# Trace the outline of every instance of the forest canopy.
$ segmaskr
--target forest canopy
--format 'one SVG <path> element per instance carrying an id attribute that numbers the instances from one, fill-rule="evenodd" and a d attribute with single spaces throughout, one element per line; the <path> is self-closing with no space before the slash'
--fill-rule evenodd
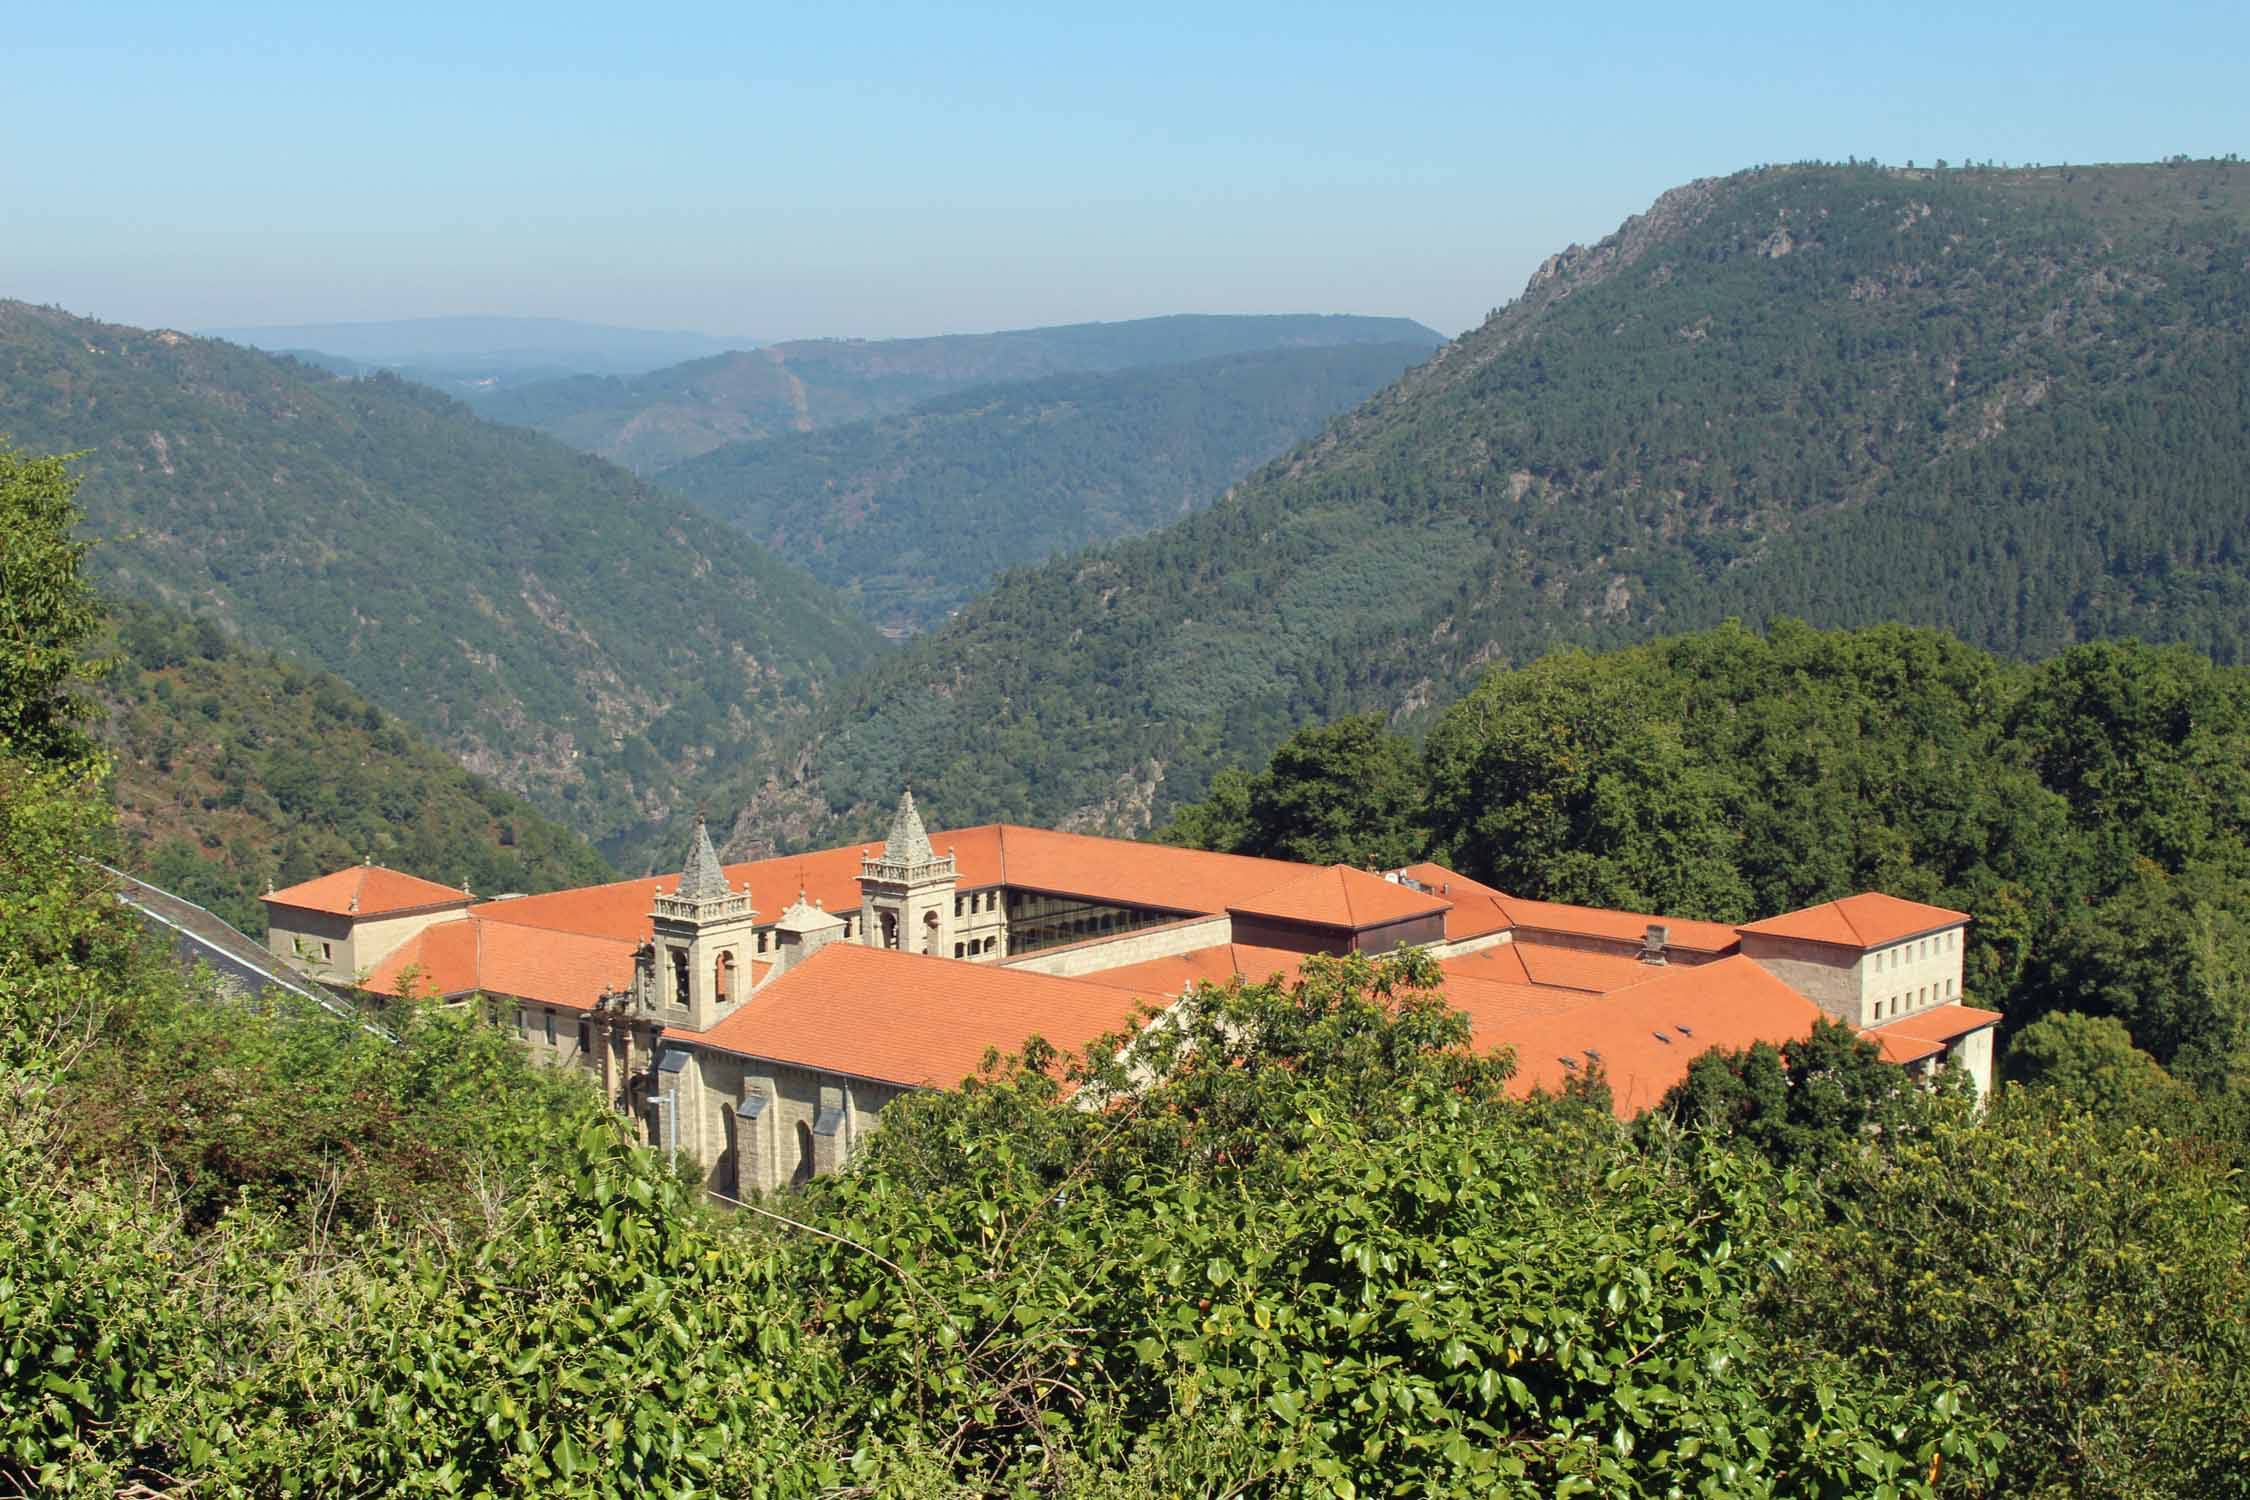
<path id="1" fill-rule="evenodd" d="M 1208 801 L 1182 810 L 1163 836 L 1191 846 L 1393 866 L 1424 855 L 1515 895 L 1737 923 L 1870 889 L 1971 912 L 1964 985 L 1971 1002 L 2003 1010 L 2016 1028 L 2056 1011 L 2111 1018 L 2162 1068 L 2214 1089 L 2250 1079 L 2250 669 L 2217 666 L 2186 647 L 2102 641 L 2035 664 L 2012 664 L 1938 631 L 1891 626 L 1828 632 L 1781 620 L 1762 634 L 1735 624 L 1611 652 L 1563 651 L 1519 669 L 1493 669 L 1433 723 L 1420 744 L 1365 717 L 1299 731 L 1257 776 L 1228 773 Z"/>
<path id="2" fill-rule="evenodd" d="M 581 1083 L 536 1065 L 476 1007 L 397 1000 L 374 1030 L 277 996 L 230 995 L 138 933 L 94 862 L 112 837 L 102 758 L 81 730 L 91 705 L 43 663 L 93 644 L 96 608 L 67 545 L 68 479 L 0 467 L 0 569 L 52 595 L 61 624 L 41 637 L 0 632 L 0 724 L 0 1483 L 39 1495 L 687 1494 L 1472 1496 L 2231 1497 L 2250 1495 L 2250 1205 L 2219 1114 L 2088 1112 L 2064 1081 L 2138 1068 L 2105 1027 L 2042 1042 L 2043 1082 L 2007 1087 L 1983 1114 L 1956 1089 L 1920 1090 L 1833 1036 L 1774 1065 L 1822 1070 L 1877 1129 L 1821 1129 L 1757 1084 L 1763 1058 L 1715 1059 L 1695 1100 L 1625 1127 L 1590 1076 L 1562 1097 L 1516 1097 L 1507 1053 L 1474 1053 L 1427 957 L 1309 959 L 1300 980 L 1208 989 L 1170 1025 L 1061 1058 L 1044 1045 L 898 1102 L 855 1164 L 792 1193 L 738 1206 L 704 1196 Z M 2150 788 L 2145 813 L 2081 817 L 2063 790 L 2043 817 L 2159 876 L 2151 844 L 2192 870 L 2223 863 L 2224 815 L 2175 805 L 2214 754 L 2213 683 L 2175 653 L 2075 676 L 2078 708 L 2041 717 L 2008 697 L 2010 732 L 2044 748 L 2036 782 Z M 1847 661 L 1942 660 L 1953 647 L 1911 635 L 1830 643 Z M 1393 755 L 1362 725 L 1288 764 Z M 1318 836 L 1317 786 L 1303 799 L 1252 796 Z M 1659 880 L 1672 863 L 1638 858 L 1573 877 Z M 2123 733 L 2125 723 L 2162 724 L 2178 738 L 2162 756 Z M 2144 711 L 2081 724 L 2119 693 Z"/>

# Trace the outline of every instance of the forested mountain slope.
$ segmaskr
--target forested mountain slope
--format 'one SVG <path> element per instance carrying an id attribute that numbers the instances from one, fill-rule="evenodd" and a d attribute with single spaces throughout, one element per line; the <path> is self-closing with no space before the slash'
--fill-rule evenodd
<path id="1" fill-rule="evenodd" d="M 0 303 L 0 432 L 28 450 L 85 451 L 81 492 L 103 587 L 114 596 L 213 616 L 248 641 L 339 673 L 377 703 L 429 731 L 445 749 L 602 840 L 672 811 L 687 778 L 754 756 L 839 673 L 862 664 L 879 643 L 829 592 L 736 533 L 642 487 L 621 471 L 534 434 L 490 426 L 447 397 L 386 376 L 350 382 L 224 343 L 104 324 L 20 303 Z"/>
<path id="2" fill-rule="evenodd" d="M 1164 525 L 1213 500 L 1231 483 L 1308 436 L 1430 355 L 1431 343 L 1405 342 L 1266 351 L 1115 372 L 1077 373 L 978 389 L 926 402 L 903 415 L 727 445 L 658 474 L 656 481 L 728 520 L 848 594 L 875 623 L 893 629 L 928 629 L 1001 570 Z"/>
<path id="3" fill-rule="evenodd" d="M 214 624 L 154 610 L 125 607 L 111 652 L 118 664 L 100 686 L 97 731 L 113 755 L 122 867 L 208 908 L 255 937 L 265 930 L 258 894 L 367 859 L 450 883 L 468 882 L 480 895 L 547 890 L 610 879 L 614 873 L 581 837 L 483 776 L 472 774 L 403 723 L 383 713 L 336 676 L 230 643 Z"/>
<path id="4" fill-rule="evenodd" d="M 795 340 L 691 362 L 629 379 L 590 376 L 499 391 L 478 406 L 493 421 L 530 426 L 647 474 L 730 442 L 818 428 L 904 411 L 925 400 L 974 387 L 1072 372 L 1098 372 L 1179 363 L 1227 354 L 1356 343 L 1418 342 L 1433 348 L 1443 339 L 1410 319 L 1341 316 L 1179 316 L 899 340 Z"/>
<path id="5" fill-rule="evenodd" d="M 2008 655 L 2043 656 L 2082 638 L 2128 631 L 2188 643 L 2224 662 L 2241 658 L 2250 611 L 2250 367 L 2243 339 L 2250 301 L 2250 165 L 2184 162 L 2156 167 L 1940 172 L 1825 166 L 1763 169 L 1675 189 L 1603 242 L 1552 257 L 1517 300 L 1315 442 L 1245 483 L 1229 500 L 1160 533 L 1012 575 L 956 621 L 828 703 L 795 779 L 757 789 L 737 838 L 822 836 L 857 828 L 909 773 L 955 822 L 1000 815 L 1129 829 L 1202 789 L 1218 765 L 1259 760 L 1296 723 L 1361 707 L 1411 708 L 1448 699 L 1468 666 L 1532 657 L 1561 642 L 1616 643 L 1736 617 L 1937 624 Z"/>

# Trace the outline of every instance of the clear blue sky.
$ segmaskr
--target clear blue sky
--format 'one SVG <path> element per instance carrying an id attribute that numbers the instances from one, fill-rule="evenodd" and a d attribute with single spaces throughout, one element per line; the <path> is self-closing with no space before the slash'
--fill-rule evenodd
<path id="1" fill-rule="evenodd" d="M 1670 184 L 1763 162 L 1818 157 L 2087 162 L 2250 151 L 2250 6 L 2239 0 L 2026 3 L 1373 5 L 729 4 L 59 4 L 0 2 L 0 293 L 127 322 L 184 327 L 465 313 L 535 314 L 753 336 L 899 335 L 1186 311 L 1337 311 L 1407 314 L 1453 334 L 1514 295 L 1546 252 L 1604 234 Z"/>

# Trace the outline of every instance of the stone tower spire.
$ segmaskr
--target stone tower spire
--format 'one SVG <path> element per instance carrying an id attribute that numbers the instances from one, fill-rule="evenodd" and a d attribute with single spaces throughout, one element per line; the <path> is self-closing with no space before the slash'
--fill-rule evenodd
<path id="1" fill-rule="evenodd" d="M 906 866 L 926 865 L 934 860 L 934 854 L 909 784 L 904 791 L 895 813 L 886 841 L 884 858 L 887 863 Z"/>
<path id="2" fill-rule="evenodd" d="M 702 1030 L 718 1021 L 747 995 L 749 986 L 749 943 L 754 935 L 756 914 L 748 891 L 731 889 L 703 819 L 699 813 L 679 884 L 672 893 L 656 892 L 651 913 L 651 940 L 637 961 L 636 987 L 643 1012 L 666 1025 Z"/>
<path id="3" fill-rule="evenodd" d="M 957 867 L 953 855 L 936 856 L 909 787 L 899 801 L 883 851 L 865 855 L 859 880 L 862 893 L 862 940 L 868 945 L 943 956 L 951 953 Z"/>
<path id="4" fill-rule="evenodd" d="M 676 896 L 683 901 L 706 902 L 726 896 L 730 891 L 703 815 L 699 812 L 695 820 L 694 833 Z"/>

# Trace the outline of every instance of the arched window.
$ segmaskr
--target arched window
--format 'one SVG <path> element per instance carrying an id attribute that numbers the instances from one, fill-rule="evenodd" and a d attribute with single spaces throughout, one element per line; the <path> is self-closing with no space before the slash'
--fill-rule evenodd
<path id="1" fill-rule="evenodd" d="M 796 1126 L 799 1159 L 792 1177 L 793 1184 L 802 1184 L 809 1181 L 814 1174 L 814 1139 L 810 1124 L 800 1119 Z"/>
<path id="2" fill-rule="evenodd" d="M 882 946 L 886 949 L 895 950 L 899 948 L 898 918 L 896 913 L 884 912 L 881 917 L 883 940 Z"/>
<path id="3" fill-rule="evenodd" d="M 689 1006 L 690 986 L 688 957 L 685 949 L 672 949 L 671 953 L 674 972 L 675 1004 L 683 1008 Z"/>
<path id="4" fill-rule="evenodd" d="M 733 1107 L 723 1102 L 718 1109 L 719 1121 L 718 1138 L 724 1142 L 724 1150 L 714 1172 L 715 1185 L 720 1192 L 730 1197 L 740 1197 L 740 1141 L 738 1133 L 740 1126 Z"/>
<path id="5" fill-rule="evenodd" d="M 938 950 L 938 937 L 940 925 L 939 915 L 934 909 L 925 913 L 923 921 L 924 930 L 921 952 L 926 955 L 935 956 Z"/>
<path id="6" fill-rule="evenodd" d="M 717 957 L 714 966 L 714 996 L 717 1003 L 725 1003 L 733 1000 L 734 960 L 731 951 L 722 951 Z"/>

